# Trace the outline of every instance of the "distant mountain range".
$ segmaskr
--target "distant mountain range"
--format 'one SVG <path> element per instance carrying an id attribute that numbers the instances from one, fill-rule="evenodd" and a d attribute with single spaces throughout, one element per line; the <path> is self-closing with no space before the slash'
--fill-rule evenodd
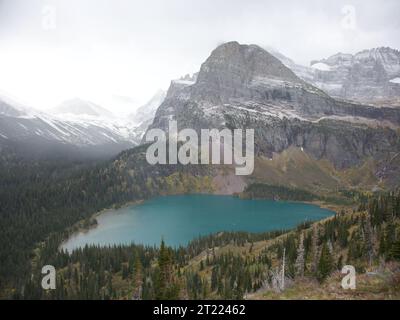
<path id="1" fill-rule="evenodd" d="M 313 61 L 310 67 L 300 65 L 273 49 L 267 51 L 256 45 L 242 45 L 236 42 L 228 42 L 216 48 L 193 76 L 188 75 L 172 81 L 167 93 L 159 90 L 149 102 L 123 120 L 103 107 L 82 99 L 72 99 L 51 110 L 51 114 L 34 111 L 19 104 L 6 97 L 0 97 L 0 148 L 43 157 L 50 154 L 109 156 L 139 144 L 148 128 L 168 129 L 168 120 L 177 119 L 179 128 L 255 128 L 256 171 L 251 179 L 268 179 L 274 183 L 306 188 L 315 191 L 342 186 L 362 186 L 370 189 L 396 186 L 400 180 L 400 141 L 399 137 L 400 109 L 396 107 L 400 97 L 398 80 L 400 69 L 399 51 L 388 48 L 366 50 L 356 54 L 337 54 L 326 59 Z M 241 188 L 228 187 L 230 191 L 240 191 L 247 182 L 234 180 Z"/>
<path id="2" fill-rule="evenodd" d="M 110 119 L 115 118 L 115 115 L 111 112 L 100 106 L 92 102 L 84 100 L 77 98 L 69 100 L 64 102 L 50 111 L 53 114 L 63 115 L 64 114 L 70 114 L 78 116 L 89 116 L 106 118 Z"/>
<path id="3" fill-rule="evenodd" d="M 400 51 L 386 47 L 381 47 L 368 50 L 364 50 L 353 55 L 349 54 L 338 53 L 326 59 L 312 61 L 310 67 L 303 66 L 295 63 L 294 61 L 280 53 L 272 49 L 271 53 L 276 56 L 279 60 L 296 73 L 297 76 L 323 90 L 327 93 L 334 97 L 353 100 L 366 103 L 375 103 L 379 104 L 400 106 Z"/>
<path id="4" fill-rule="evenodd" d="M 130 148 L 138 144 L 147 127 L 146 122 L 154 116 L 155 110 L 161 102 L 163 97 L 161 92 L 157 92 L 156 96 L 147 104 L 138 110 L 137 117 L 133 115 L 128 118 L 119 117 L 103 107 L 91 102 L 77 98 L 66 101 L 48 112 L 38 111 L 18 103 L 6 96 L 0 96 L 0 153 L 6 149 L 11 150 L 17 155 L 30 158 L 68 157 L 75 158 L 100 158 L 112 156 L 123 150 Z"/>

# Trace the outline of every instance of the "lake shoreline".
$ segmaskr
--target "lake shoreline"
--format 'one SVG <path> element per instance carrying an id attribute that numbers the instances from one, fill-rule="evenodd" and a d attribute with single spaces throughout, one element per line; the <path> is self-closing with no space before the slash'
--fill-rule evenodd
<path id="1" fill-rule="evenodd" d="M 155 197 L 150 199 L 137 201 L 131 201 L 119 206 L 113 206 L 99 211 L 95 213 L 90 217 L 86 219 L 80 221 L 70 228 L 68 234 L 59 246 L 59 250 L 64 249 L 67 243 L 72 239 L 88 232 L 98 227 L 97 219 L 98 217 L 112 212 L 120 209 L 127 208 L 132 206 L 136 206 L 150 200 L 158 198 L 159 197 Z M 343 210 L 344 206 L 328 203 L 320 201 L 274 201 L 270 199 L 245 199 L 248 200 L 263 200 L 277 202 L 296 203 L 303 204 L 307 204 L 316 206 L 321 209 L 325 209 L 331 211 L 333 216 Z M 96 223 L 88 225 L 88 221 L 95 219 Z M 237 198 L 233 195 L 223 195 L 229 198 Z M 255 233 L 262 232 L 260 231 L 245 231 L 243 232 Z M 207 194 L 205 195 L 214 196 L 218 197 L 221 195 L 211 194 Z M 167 195 L 160 195 L 160 199 L 169 196 Z M 172 195 L 175 196 L 183 196 L 189 194 L 183 194 L 181 195 Z M 206 194 L 191 194 L 194 195 L 204 195 Z M 321 221 L 322 220 L 317 220 L 313 222 Z M 296 226 L 290 227 L 295 228 Z"/>
<path id="2" fill-rule="evenodd" d="M 62 248 L 72 237 L 82 233 L 87 233 L 98 226 L 97 219 L 100 216 L 106 214 L 114 210 L 114 211 L 120 209 L 138 205 L 143 203 L 147 200 L 136 200 L 127 202 L 122 205 L 109 207 L 96 212 L 89 217 L 81 220 L 77 222 L 71 227 L 65 231 L 69 234 L 61 242 L 58 248 L 59 252 Z M 95 221 L 95 223 L 87 225 L 87 221 L 92 222 L 90 221 Z"/>

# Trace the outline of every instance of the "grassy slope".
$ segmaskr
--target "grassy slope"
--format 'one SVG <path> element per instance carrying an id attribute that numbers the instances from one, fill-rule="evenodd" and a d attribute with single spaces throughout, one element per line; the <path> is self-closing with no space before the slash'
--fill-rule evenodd
<path id="1" fill-rule="evenodd" d="M 372 160 L 366 160 L 364 164 L 359 167 L 343 170 L 336 170 L 330 162 L 326 160 L 316 160 L 298 148 L 292 147 L 279 154 L 275 154 L 271 160 L 263 157 L 256 158 L 255 163 L 255 169 L 253 175 L 249 178 L 250 182 L 262 182 L 271 185 L 280 185 L 307 190 L 315 193 L 322 194 L 332 192 L 338 188 L 351 188 L 366 189 L 370 190 L 374 187 L 380 185 L 374 174 L 376 163 Z"/>
<path id="2" fill-rule="evenodd" d="M 357 273 L 357 286 L 356 290 L 344 290 L 341 286 L 341 281 L 343 277 L 339 271 L 334 272 L 325 282 L 321 284 L 313 277 L 309 275 L 302 278 L 296 278 L 294 282 L 283 292 L 276 292 L 271 289 L 262 289 L 255 293 L 249 294 L 244 298 L 254 300 L 262 300 L 291 299 L 295 300 L 304 299 L 318 300 L 347 299 L 400 299 L 400 263 L 395 262 L 376 264 L 369 267 L 364 261 L 365 272 Z M 248 243 L 243 246 L 227 245 L 222 247 L 214 248 L 217 256 L 223 254 L 231 253 L 245 257 L 257 257 L 265 254 L 266 249 L 271 255 L 273 268 L 277 267 L 280 263 L 273 248 L 276 244 L 281 242 L 289 235 L 294 234 L 298 231 L 294 230 L 271 240 Z M 205 262 L 207 253 L 203 252 L 188 263 L 186 269 L 190 269 L 195 271 L 199 271 L 201 261 Z M 347 248 L 343 249 L 335 245 L 333 250 L 333 254 L 335 261 L 340 256 L 347 257 Z M 211 272 L 213 267 L 209 266 L 200 271 L 201 276 L 206 278 L 211 282 Z M 358 215 L 362 215 L 365 213 L 353 213 L 349 210 L 339 219 L 350 219 Z M 329 218 L 315 223 L 321 227 L 333 218 Z M 354 224 L 350 229 L 350 234 L 360 227 Z M 305 234 L 312 231 L 312 227 L 304 230 Z M 306 261 L 306 265 L 310 268 L 310 261 Z M 400 221 L 396 221 L 398 227 L 400 227 Z"/>

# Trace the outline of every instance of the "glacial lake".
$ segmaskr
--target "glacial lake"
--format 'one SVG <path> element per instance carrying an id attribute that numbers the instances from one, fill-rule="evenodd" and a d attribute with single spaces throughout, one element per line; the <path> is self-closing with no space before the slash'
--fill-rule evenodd
<path id="1" fill-rule="evenodd" d="M 256 233 L 261 232 L 293 228 L 305 221 L 317 221 L 331 216 L 335 212 L 313 205 L 304 203 L 263 200 L 244 200 L 230 196 L 202 195 L 181 195 L 160 197 L 146 201 L 141 204 L 108 211 L 97 217 L 98 225 L 90 230 L 74 234 L 61 246 L 70 252 L 76 248 L 92 244 L 104 246 L 119 244 L 128 244 L 133 243 L 151 245 L 159 245 L 162 237 L 167 244 L 173 246 L 185 245 L 193 239 L 201 235 L 206 235 L 223 231 L 243 231 Z"/>

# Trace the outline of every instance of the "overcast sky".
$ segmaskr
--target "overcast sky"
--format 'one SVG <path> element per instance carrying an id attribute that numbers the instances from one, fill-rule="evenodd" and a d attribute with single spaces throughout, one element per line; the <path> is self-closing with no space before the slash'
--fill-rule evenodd
<path id="1" fill-rule="evenodd" d="M 129 112 L 126 106 L 119 104 L 112 105 L 118 96 L 120 101 L 132 101 L 134 105 L 140 105 L 150 98 L 159 88 L 167 89 L 171 80 L 187 73 L 196 72 L 212 50 L 220 43 L 233 40 L 273 47 L 299 63 L 309 64 L 310 60 L 323 58 L 339 52 L 354 53 L 363 49 L 381 46 L 389 46 L 400 50 L 400 0 L 325 1 L 267 0 L 252 1 L 218 0 L 129 0 L 0 0 L 0 91 L 7 92 L 19 100 L 39 109 L 47 109 L 66 99 L 77 97 L 93 100 L 116 112 Z"/>

